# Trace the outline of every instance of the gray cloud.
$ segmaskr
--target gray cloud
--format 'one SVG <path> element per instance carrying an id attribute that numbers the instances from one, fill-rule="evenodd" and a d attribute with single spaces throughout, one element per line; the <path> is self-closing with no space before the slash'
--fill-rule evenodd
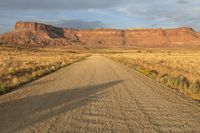
<path id="1" fill-rule="evenodd" d="M 29 14 L 34 19 L 34 17 L 39 18 L 45 16 L 44 19 L 48 16 L 55 12 L 55 11 L 60 10 L 85 11 L 91 9 L 96 9 L 100 11 L 104 11 L 104 13 L 112 15 L 113 13 L 120 18 L 121 16 L 129 18 L 137 18 L 145 24 L 149 24 L 153 26 L 159 26 L 163 27 L 168 26 L 186 26 L 193 27 L 200 30 L 200 24 L 199 26 L 200 18 L 199 14 L 200 10 L 200 1 L 178 0 L 101 0 L 97 1 L 93 0 L 0 0 L 0 16 L 2 15 L 9 20 L 10 20 L 9 16 L 13 14 L 17 15 L 16 11 L 27 12 L 34 12 Z M 92 22 L 80 20 L 78 15 L 71 18 L 75 18 L 75 20 L 68 20 L 64 22 L 57 23 L 61 26 L 83 28 L 88 28 L 99 27 L 103 26 L 102 22 L 104 23 L 105 19 L 101 22 L 97 21 Z M 19 15 L 19 20 L 32 20 L 32 19 L 22 13 L 21 19 Z M 106 18 L 110 22 L 110 26 L 113 23 L 118 23 L 118 21 L 110 20 L 114 18 Z M 55 20 L 66 19 L 62 17 L 60 18 L 49 18 Z M 88 19 L 94 20 L 87 16 Z M 10 13 L 11 10 L 15 12 Z M 8 14 L 5 14 L 7 10 Z M 54 10 L 53 12 L 50 10 Z M 38 21 L 37 19 L 34 20 Z M 0 22 L 1 25 L 1 19 Z"/>
<path id="2" fill-rule="evenodd" d="M 47 23 L 58 27 L 67 28 L 72 28 L 85 29 L 89 29 L 100 28 L 105 27 L 105 23 L 104 25 L 101 21 L 87 21 L 78 19 L 74 19 L 72 20 L 60 20 L 52 22 L 47 22 Z"/>
<path id="3" fill-rule="evenodd" d="M 144 2 L 146 3 L 140 2 L 138 3 L 134 5 L 134 4 L 128 6 L 122 7 L 119 8 L 119 10 L 129 15 L 130 17 L 135 16 L 139 16 L 139 17 L 144 19 L 148 22 L 154 22 L 154 25 L 160 25 L 161 27 L 165 27 L 165 25 L 170 25 L 173 27 L 177 27 L 183 26 L 192 27 L 196 29 L 196 30 L 200 30 L 200 24 L 199 26 L 200 16 L 199 14 L 200 10 L 200 1 L 194 1 L 190 2 L 186 0 L 174 0 L 168 1 L 156 0 L 152 0 L 149 2 Z"/>
<path id="4" fill-rule="evenodd" d="M 23 10 L 40 9 L 44 10 L 55 9 L 65 10 L 68 9 L 68 10 L 70 9 L 74 10 L 77 9 L 81 9 L 98 8 L 105 8 L 112 7 L 118 5 L 125 3 L 124 2 L 120 0 L 98 0 L 100 1 L 92 0 L 0 0 L 0 9 L 14 9 Z M 128 1 L 130 0 L 126 0 Z"/>
<path id="5" fill-rule="evenodd" d="M 180 4 L 188 4 L 189 2 L 190 1 L 182 0 L 178 0 L 177 3 Z"/>

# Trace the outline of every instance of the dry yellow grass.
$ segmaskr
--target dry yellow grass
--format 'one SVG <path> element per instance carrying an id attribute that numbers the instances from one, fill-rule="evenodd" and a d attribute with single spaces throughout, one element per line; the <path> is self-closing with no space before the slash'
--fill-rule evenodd
<path id="1" fill-rule="evenodd" d="M 0 94 L 5 93 L 11 90 L 11 88 L 15 87 L 21 84 L 32 80 L 41 76 L 49 73 L 74 62 L 85 59 L 88 55 L 86 54 L 81 54 L 69 52 L 64 51 L 64 50 L 52 48 L 36 48 L 14 47 L 7 47 L 1 46 L 0 49 Z"/>
<path id="2" fill-rule="evenodd" d="M 181 92 L 196 99 L 200 99 L 200 52 L 192 52 L 188 51 L 178 52 L 173 51 L 171 52 L 166 52 L 140 51 L 136 51 L 138 52 L 128 53 L 111 54 L 105 55 L 112 59 L 123 63 L 139 71 L 147 76 L 148 76 L 173 88 L 177 89 Z"/>

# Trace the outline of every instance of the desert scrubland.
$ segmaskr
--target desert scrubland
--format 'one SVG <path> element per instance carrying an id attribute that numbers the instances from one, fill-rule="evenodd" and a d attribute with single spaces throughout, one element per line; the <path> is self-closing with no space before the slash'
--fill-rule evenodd
<path id="1" fill-rule="evenodd" d="M 180 92 L 195 99 L 200 99 L 200 63 L 199 59 L 200 55 L 200 52 L 194 51 L 187 51 L 161 50 L 163 51 L 155 50 L 125 50 L 121 50 L 121 54 L 118 49 L 115 53 L 110 50 L 103 49 L 101 54 L 106 51 L 105 56 L 122 63 L 127 65 L 132 68 L 153 79 L 179 91 Z M 70 64 L 84 59 L 90 55 L 83 52 L 73 52 L 74 50 L 70 51 L 65 49 L 57 48 L 25 47 L 15 46 L 3 46 L 3 44 L 0 48 L 0 87 L 0 92 L 1 94 L 5 93 L 22 84 L 47 74 L 66 66 Z M 93 50 L 92 54 L 100 53 L 97 49 L 95 53 Z"/>
<path id="2" fill-rule="evenodd" d="M 140 50 L 131 53 L 107 54 L 106 56 L 114 60 L 125 64 L 133 68 L 149 77 L 154 79 L 183 93 L 186 95 L 196 99 L 200 99 L 200 59 L 199 61 L 200 56 L 200 52 L 188 51 L 167 51 L 163 52 L 156 51 L 156 52 L 149 50 L 144 51 Z"/>
<path id="3" fill-rule="evenodd" d="M 65 51 L 60 48 L 45 48 L 17 47 L 13 47 L 1 46 L 0 49 L 0 92 L 1 94 L 5 93 L 22 84 L 32 80 L 37 79 L 37 78 L 50 73 L 63 67 L 75 62 L 85 59 L 88 55 L 86 54 L 80 54 L 75 52 L 71 52 Z"/>

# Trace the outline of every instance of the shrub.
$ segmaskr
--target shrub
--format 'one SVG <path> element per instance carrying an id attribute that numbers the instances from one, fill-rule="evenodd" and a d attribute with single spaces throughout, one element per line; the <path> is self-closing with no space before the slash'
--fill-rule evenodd
<path id="1" fill-rule="evenodd" d="M 189 88 L 190 92 L 194 93 L 199 92 L 200 92 L 200 81 L 198 80 L 190 84 Z"/>
<path id="2" fill-rule="evenodd" d="M 146 53 L 153 53 L 153 51 L 151 50 L 147 50 Z"/>
<path id="3" fill-rule="evenodd" d="M 33 71 L 32 74 L 33 79 L 34 78 L 38 76 L 36 71 Z"/>
<path id="4" fill-rule="evenodd" d="M 50 70 L 51 69 L 53 71 L 57 70 L 56 69 L 56 67 L 55 66 L 51 66 Z"/>
<path id="5" fill-rule="evenodd" d="M 143 74 L 151 78 L 156 78 L 156 77 L 158 74 L 159 73 L 155 70 L 150 70 L 144 69 L 142 72 Z"/>
<path id="6" fill-rule="evenodd" d="M 138 53 L 142 53 L 142 51 L 140 50 L 135 51 Z"/>
<path id="7" fill-rule="evenodd" d="M 63 67 L 68 64 L 63 61 L 61 64 L 61 67 Z"/>
<path id="8" fill-rule="evenodd" d="M 173 77 L 169 75 L 168 75 L 167 79 L 165 80 L 167 80 L 166 83 L 168 86 L 173 87 L 174 87 L 174 84 L 176 79 Z"/>
<path id="9" fill-rule="evenodd" d="M 187 90 L 189 86 L 189 82 L 187 78 L 181 75 L 181 76 L 178 77 L 180 81 L 180 83 L 178 87 L 179 89 L 183 90 Z"/>
<path id="10" fill-rule="evenodd" d="M 159 73 L 155 70 L 151 70 L 150 73 L 150 77 L 152 78 L 156 78 L 157 77 Z"/>
<path id="11" fill-rule="evenodd" d="M 169 76 L 168 74 L 165 74 L 161 76 L 160 79 L 161 82 L 166 84 L 168 82 Z"/>
<path id="12" fill-rule="evenodd" d="M 44 70 L 40 69 L 36 71 L 37 75 L 37 76 L 41 76 L 46 72 Z"/>
<path id="13" fill-rule="evenodd" d="M 0 94 L 3 94 L 7 92 L 7 89 L 5 85 L 1 82 L 0 83 Z"/>
<path id="14" fill-rule="evenodd" d="M 20 83 L 20 79 L 19 78 L 15 76 L 14 78 L 13 76 L 12 82 L 12 86 L 18 86 Z"/>
<path id="15" fill-rule="evenodd" d="M 175 77 L 174 87 L 179 89 L 180 90 L 187 90 L 189 86 L 189 82 L 187 78 L 181 75 L 179 75 L 176 79 Z"/>

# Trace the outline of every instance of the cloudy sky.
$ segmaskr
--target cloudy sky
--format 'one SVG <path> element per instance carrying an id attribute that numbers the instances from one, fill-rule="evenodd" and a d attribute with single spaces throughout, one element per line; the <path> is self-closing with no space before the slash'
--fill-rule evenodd
<path id="1" fill-rule="evenodd" d="M 185 26 L 194 28 L 196 30 L 200 31 L 200 0 L 0 0 L 0 33 L 8 31 L 12 29 L 16 21 L 34 21 L 52 24 L 56 26 L 78 28 L 93 28 L 100 27 L 123 28 L 138 27 L 151 28 L 156 28 L 161 27 L 166 28 L 181 27 Z"/>

